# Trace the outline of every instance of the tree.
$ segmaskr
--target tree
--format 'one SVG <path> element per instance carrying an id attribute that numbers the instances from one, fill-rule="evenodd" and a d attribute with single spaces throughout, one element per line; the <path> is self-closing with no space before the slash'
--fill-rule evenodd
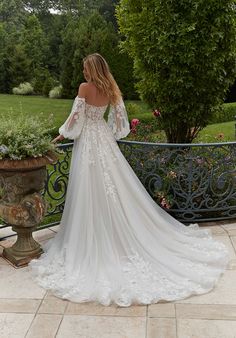
<path id="1" fill-rule="evenodd" d="M 8 62 L 8 66 L 6 67 L 7 75 L 7 79 L 10 85 L 9 92 L 11 92 L 13 87 L 17 86 L 21 83 L 29 81 L 31 78 L 30 66 L 29 61 L 21 45 L 17 44 L 18 45 L 12 45 L 8 46 L 7 51 L 8 59 L 7 57 Z"/>
<path id="2" fill-rule="evenodd" d="M 16 34 L 13 34 L 12 30 L 9 34 L 7 31 L 4 24 L 0 24 L 0 92 L 4 92 L 9 93 L 14 86 L 18 86 L 21 82 L 28 81 L 30 77 L 29 63 L 26 55 L 21 45 L 17 43 Z"/>
<path id="3" fill-rule="evenodd" d="M 40 16 L 40 20 L 41 26 L 47 38 L 48 44 L 48 50 L 46 56 L 46 64 L 48 69 L 50 73 L 54 78 L 59 79 L 60 67 L 60 60 L 59 55 L 60 51 L 60 47 L 62 44 L 62 36 L 66 27 L 68 20 L 65 16 L 61 15 L 53 15 L 49 13 Z"/>
<path id="4" fill-rule="evenodd" d="M 75 40 L 76 38 L 75 33 L 76 27 L 76 23 L 74 20 L 70 20 L 67 25 L 65 29 L 64 33 L 62 37 L 62 44 L 60 50 L 60 67 L 61 71 L 60 76 L 60 81 L 62 85 L 63 89 L 62 90 L 62 97 L 68 98 L 76 95 L 75 89 L 72 84 L 73 72 L 73 61 L 75 50 Z"/>
<path id="5" fill-rule="evenodd" d="M 9 0 L 7 1 L 1 1 L 0 4 L 0 22 L 4 24 L 7 29 L 7 30 L 9 34 L 13 28 L 13 30 L 17 29 L 19 31 L 22 27 L 24 23 L 25 11 L 23 4 L 21 0 Z"/>
<path id="6" fill-rule="evenodd" d="M 61 0 L 57 1 L 52 1 L 53 5 L 53 9 L 54 8 L 58 10 L 62 13 L 71 15 L 77 17 L 81 16 L 82 15 L 88 14 L 90 10 L 97 9 L 99 1 L 100 0 Z"/>
<path id="7" fill-rule="evenodd" d="M 46 56 L 48 48 L 47 40 L 41 27 L 41 25 L 38 19 L 35 15 L 30 15 L 27 19 L 25 25 L 22 36 L 22 44 L 24 47 L 25 52 L 30 61 L 32 73 L 39 69 L 43 67 L 46 62 Z"/>
<path id="8" fill-rule="evenodd" d="M 0 92 L 7 92 L 8 90 L 7 76 L 6 67 L 6 59 L 7 61 L 6 54 L 7 37 L 7 33 L 3 24 L 1 22 L 0 25 Z"/>
<path id="9" fill-rule="evenodd" d="M 101 0 L 103 1 L 99 1 L 99 8 L 98 6 L 99 12 L 107 21 L 112 22 L 113 25 L 116 29 L 117 31 L 117 21 L 115 15 L 115 11 L 116 5 L 117 5 L 119 1 L 117 0 Z"/>
<path id="10" fill-rule="evenodd" d="M 66 29 L 63 39 L 63 44 L 61 50 L 61 72 L 61 83 L 63 87 L 63 97 L 72 97 L 76 95 L 79 84 L 84 81 L 82 70 L 82 59 L 89 54 L 97 52 L 103 55 L 107 61 L 125 97 L 132 97 L 134 93 L 133 84 L 133 76 L 132 61 L 127 55 L 121 54 L 118 47 L 119 39 L 111 22 L 107 22 L 99 13 L 99 12 L 95 10 L 91 12 L 91 14 L 81 18 L 78 20 L 71 20 Z"/>
<path id="11" fill-rule="evenodd" d="M 103 55 L 106 58 L 112 70 L 112 61 L 116 56 L 117 46 L 118 40 L 113 27 L 111 23 L 107 23 L 105 19 L 97 11 L 93 11 L 90 15 L 81 18 L 77 27 L 76 34 L 76 46 L 73 63 L 74 67 L 73 81 L 73 85 L 75 88 L 78 87 L 78 83 L 82 82 L 84 79 L 82 71 L 82 62 L 83 58 L 89 54 L 97 52 Z"/>
<path id="12" fill-rule="evenodd" d="M 164 130 L 170 143 L 190 143 L 200 130 L 207 125 L 208 121 L 212 118 L 214 112 L 223 101 L 229 86 L 234 80 L 236 76 L 236 34 L 235 1 L 231 0 L 182 0 L 178 1 L 168 0 L 121 0 L 117 13 L 120 29 L 127 39 L 122 46 L 127 50 L 134 60 L 135 72 L 138 79 L 138 90 L 141 96 L 145 100 L 153 107 L 161 110 L 161 126 Z"/>
<path id="13" fill-rule="evenodd" d="M 11 92 L 13 86 L 18 86 L 22 80 L 31 82 L 37 94 L 47 93 L 51 81 L 58 83 L 59 79 L 63 85 L 63 96 L 69 98 L 75 95 L 80 81 L 84 81 L 81 70 L 83 56 L 93 52 L 100 52 L 108 61 L 125 97 L 131 98 L 134 94 L 133 68 L 133 60 L 125 53 L 121 53 L 118 47 L 119 39 L 115 23 L 114 10 L 117 0 L 62 0 L 58 1 L 50 0 L 9 0 L 0 2 L 0 92 Z M 49 10 L 58 9 L 56 13 Z"/>

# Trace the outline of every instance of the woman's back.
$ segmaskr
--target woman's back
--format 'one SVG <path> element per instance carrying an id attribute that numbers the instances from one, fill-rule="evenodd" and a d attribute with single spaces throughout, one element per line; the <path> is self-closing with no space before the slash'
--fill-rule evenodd
<path id="1" fill-rule="evenodd" d="M 92 82 L 87 82 L 89 83 L 84 83 L 79 86 L 81 87 L 82 85 L 82 91 L 83 91 L 86 103 L 92 105 L 99 107 L 101 106 L 105 106 L 109 104 L 109 99 L 107 95 L 102 94 Z"/>

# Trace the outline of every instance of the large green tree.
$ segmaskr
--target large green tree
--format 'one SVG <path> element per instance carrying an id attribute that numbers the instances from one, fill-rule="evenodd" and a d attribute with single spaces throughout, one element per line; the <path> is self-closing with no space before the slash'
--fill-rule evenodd
<path id="1" fill-rule="evenodd" d="M 34 88 L 37 93 L 41 93 L 43 88 L 44 81 L 46 80 L 47 74 L 47 58 L 49 51 L 48 41 L 42 28 L 39 19 L 34 15 L 29 15 L 26 20 L 24 28 L 22 32 L 21 42 L 24 51 L 28 59 L 29 65 L 31 72 L 31 81 L 33 82 Z"/>
<path id="2" fill-rule="evenodd" d="M 31 79 L 31 75 L 30 64 L 28 59 L 21 45 L 17 44 L 15 45 L 9 45 L 7 49 L 7 56 L 8 54 L 7 62 L 5 70 L 7 71 L 7 80 L 9 83 L 9 91 L 11 92 L 12 88 L 19 85 L 20 83 L 30 81 Z"/>
<path id="3" fill-rule="evenodd" d="M 60 77 L 60 81 L 63 87 L 62 96 L 65 97 L 71 97 L 75 96 L 75 88 L 74 88 L 72 83 L 73 73 L 73 61 L 75 50 L 75 46 L 76 46 L 75 42 L 76 36 L 75 37 L 76 26 L 76 22 L 72 19 L 67 25 L 64 31 L 62 38 L 62 44 L 60 50 L 60 70 L 61 68 Z"/>
<path id="4" fill-rule="evenodd" d="M 139 79 L 138 88 L 141 97 L 153 107 L 161 111 L 161 125 L 167 136 L 168 141 L 176 143 L 182 142 L 186 143 L 191 142 L 200 130 L 207 125 L 217 107 L 223 102 L 228 88 L 235 78 L 236 74 L 236 9 L 234 0 L 181 0 L 177 1 L 169 0 L 121 0 L 117 13 L 121 32 L 125 35 L 126 39 L 123 46 L 130 54 L 134 60 L 136 75 Z"/>
<path id="5" fill-rule="evenodd" d="M 22 39 L 21 41 L 24 48 L 25 52 L 29 59 L 31 67 L 33 74 L 37 70 L 42 68 L 46 62 L 48 48 L 48 44 L 47 40 L 43 31 L 39 19 L 34 15 L 30 15 L 27 19 L 25 25 L 22 35 Z"/>
<path id="6" fill-rule="evenodd" d="M 63 86 L 63 96 L 66 97 L 70 96 L 71 97 L 75 96 L 79 85 L 84 79 L 82 71 L 82 59 L 89 54 L 97 52 L 103 55 L 107 61 L 125 97 L 132 98 L 135 94 L 133 86 L 133 66 L 132 61 L 127 54 L 121 54 L 118 46 L 119 44 L 119 39 L 111 22 L 107 22 L 99 13 L 99 12 L 95 10 L 91 12 L 91 14 L 81 18 L 78 20 L 71 20 L 67 26 L 63 38 L 63 44 L 61 48 L 61 82 Z"/>
<path id="7" fill-rule="evenodd" d="M 131 98 L 135 93 L 133 88 L 134 84 L 132 72 L 133 60 L 124 53 L 120 53 L 118 48 L 119 38 L 114 13 L 115 6 L 118 0 L 44 0 L 40 1 L 34 0 L 9 0 L 0 2 L 0 92 L 11 93 L 12 87 L 17 86 L 22 82 L 28 81 L 32 83 L 37 94 L 46 93 L 51 85 L 57 84 L 60 78 L 63 85 L 63 93 L 64 97 L 74 96 L 80 81 L 83 81 L 81 70 L 82 66 L 81 62 L 83 57 L 91 52 L 100 52 L 106 57 L 117 80 L 125 96 Z"/>
<path id="8" fill-rule="evenodd" d="M 7 92 L 8 87 L 7 78 L 7 72 L 6 68 L 7 60 L 7 55 L 6 51 L 7 41 L 8 36 L 4 26 L 1 22 L 0 24 L 0 92 Z"/>
<path id="9" fill-rule="evenodd" d="M 13 28 L 14 31 L 15 29 L 19 30 L 23 25 L 26 12 L 21 0 L 11 0 L 5 1 L 1 0 L 0 3 L 0 21 L 2 24 L 3 22 L 6 27 L 8 31 L 9 34 Z"/>

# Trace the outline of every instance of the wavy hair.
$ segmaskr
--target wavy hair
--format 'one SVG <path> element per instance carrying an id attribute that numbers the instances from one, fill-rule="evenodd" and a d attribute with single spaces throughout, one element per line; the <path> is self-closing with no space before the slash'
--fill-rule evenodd
<path id="1" fill-rule="evenodd" d="M 98 53 L 94 53 L 89 55 L 83 59 L 84 66 L 85 66 L 91 81 L 97 88 L 101 93 L 108 96 L 111 104 L 117 104 L 121 97 L 121 92 L 113 76 L 110 71 L 109 67 L 105 59 Z"/>

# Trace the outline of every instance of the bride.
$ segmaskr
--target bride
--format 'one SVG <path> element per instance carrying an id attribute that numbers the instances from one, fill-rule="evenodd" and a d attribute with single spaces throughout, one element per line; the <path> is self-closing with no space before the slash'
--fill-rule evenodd
<path id="1" fill-rule="evenodd" d="M 59 130 L 60 135 L 52 141 L 56 142 L 67 138 L 74 139 L 69 180 L 65 205 L 59 232 L 44 248 L 45 253 L 37 260 L 32 260 L 30 266 L 37 282 L 43 287 L 50 290 L 57 296 L 76 302 L 96 301 L 104 305 L 115 303 L 121 306 L 129 306 L 133 304 L 146 304 L 155 303 L 161 300 L 172 301 L 185 298 L 194 294 L 203 294 L 211 290 L 228 264 L 228 253 L 224 245 L 212 239 L 210 232 L 195 225 L 187 227 L 170 216 L 152 200 L 119 149 L 116 140 L 127 136 L 130 130 L 127 115 L 120 91 L 104 58 L 98 54 L 91 54 L 84 59 L 84 76 L 87 82 L 80 85 L 78 95 L 75 99 L 70 115 Z M 104 119 L 104 112 L 109 108 L 108 123 Z"/>

